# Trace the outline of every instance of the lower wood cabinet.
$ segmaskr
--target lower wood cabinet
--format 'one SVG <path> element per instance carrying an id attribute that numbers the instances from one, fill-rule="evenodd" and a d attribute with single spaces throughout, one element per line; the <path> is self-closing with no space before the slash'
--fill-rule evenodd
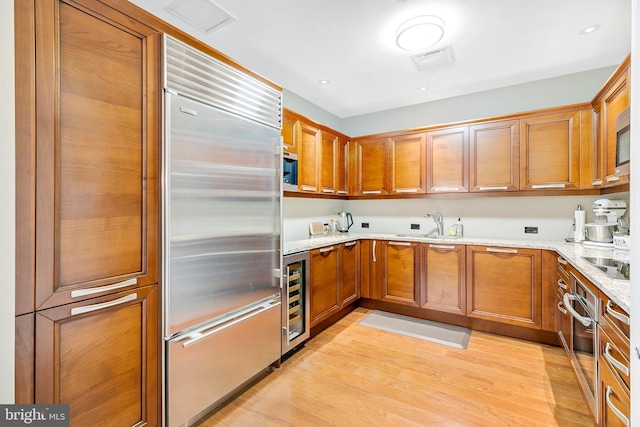
<path id="1" fill-rule="evenodd" d="M 600 410 L 600 427 L 626 427 L 630 426 L 630 413 L 631 409 L 629 392 L 615 375 L 610 367 L 602 356 L 599 359 L 599 382 L 600 396 L 599 400 Z"/>
<path id="2" fill-rule="evenodd" d="M 158 425 L 159 398 L 157 381 L 159 377 L 158 352 L 160 332 L 158 322 L 158 293 L 157 286 L 153 285 L 86 301 L 43 310 L 35 313 L 35 404 L 70 404 L 70 426 L 83 426 L 94 425 L 109 426 Z"/>
<path id="3" fill-rule="evenodd" d="M 467 316 L 480 319 L 537 329 L 541 328 L 541 250 L 475 246 L 467 246 Z"/>
<path id="4" fill-rule="evenodd" d="M 317 249 L 310 251 L 310 306 L 311 326 L 313 327 L 359 298 L 360 294 L 359 271 L 360 253 L 359 255 L 360 242 L 354 241 Z"/>
<path id="5" fill-rule="evenodd" d="M 419 307 L 419 243 L 399 241 L 378 241 L 379 251 L 378 267 L 379 271 L 378 276 L 380 280 L 378 284 L 381 300 L 411 306 Z"/>
<path id="6" fill-rule="evenodd" d="M 421 307 L 423 308 L 456 314 L 465 315 L 466 309 L 465 245 L 433 244 L 423 244 L 420 251 L 421 273 Z"/>

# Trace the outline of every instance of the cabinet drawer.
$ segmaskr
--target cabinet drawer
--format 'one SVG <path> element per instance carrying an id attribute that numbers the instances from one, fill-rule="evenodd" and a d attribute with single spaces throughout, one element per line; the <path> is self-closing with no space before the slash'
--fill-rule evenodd
<path id="1" fill-rule="evenodd" d="M 617 376 L 626 387 L 628 391 L 630 388 L 630 372 L 629 349 L 628 343 L 626 343 L 619 337 L 614 334 L 608 335 L 602 327 L 599 336 L 599 356 Z"/>
<path id="2" fill-rule="evenodd" d="M 600 413 L 600 425 L 608 427 L 621 427 L 630 425 L 630 398 L 628 392 L 625 388 L 616 378 L 614 374 L 601 356 L 599 360 L 600 370 L 599 368 L 600 378 L 599 382 L 600 386 L 599 397 Z"/>
<path id="3" fill-rule="evenodd" d="M 601 308 L 600 318 L 607 328 L 612 328 L 619 334 L 624 337 L 628 341 L 630 337 L 630 318 L 628 314 L 613 301 L 605 297 L 602 301 Z"/>

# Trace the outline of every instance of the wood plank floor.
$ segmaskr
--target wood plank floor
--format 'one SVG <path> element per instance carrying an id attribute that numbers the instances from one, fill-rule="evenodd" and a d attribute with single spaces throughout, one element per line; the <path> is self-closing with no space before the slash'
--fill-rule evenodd
<path id="1" fill-rule="evenodd" d="M 357 322 L 370 311 L 360 307 L 306 344 L 304 348 L 282 364 L 280 369 L 272 373 L 201 423 L 200 427 L 219 426 L 517 426 L 594 426 L 593 421 L 563 349 L 476 331 L 472 332 L 467 349 L 462 350 L 360 326 Z"/>

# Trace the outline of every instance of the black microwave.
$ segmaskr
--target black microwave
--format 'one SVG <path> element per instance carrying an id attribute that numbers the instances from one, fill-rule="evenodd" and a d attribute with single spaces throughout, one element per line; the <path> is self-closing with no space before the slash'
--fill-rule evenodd
<path id="1" fill-rule="evenodd" d="M 616 117 L 616 151 L 615 176 L 622 176 L 629 175 L 630 171 L 630 110 L 631 109 L 627 108 Z"/>

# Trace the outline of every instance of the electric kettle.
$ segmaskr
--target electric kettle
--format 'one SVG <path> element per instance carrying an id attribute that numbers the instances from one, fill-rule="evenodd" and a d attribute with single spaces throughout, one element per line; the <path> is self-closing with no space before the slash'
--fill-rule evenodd
<path id="1" fill-rule="evenodd" d="M 337 230 L 342 233 L 345 233 L 349 231 L 349 229 L 353 224 L 353 219 L 351 213 L 347 212 L 340 212 L 336 215 L 338 215 L 338 221 Z"/>

